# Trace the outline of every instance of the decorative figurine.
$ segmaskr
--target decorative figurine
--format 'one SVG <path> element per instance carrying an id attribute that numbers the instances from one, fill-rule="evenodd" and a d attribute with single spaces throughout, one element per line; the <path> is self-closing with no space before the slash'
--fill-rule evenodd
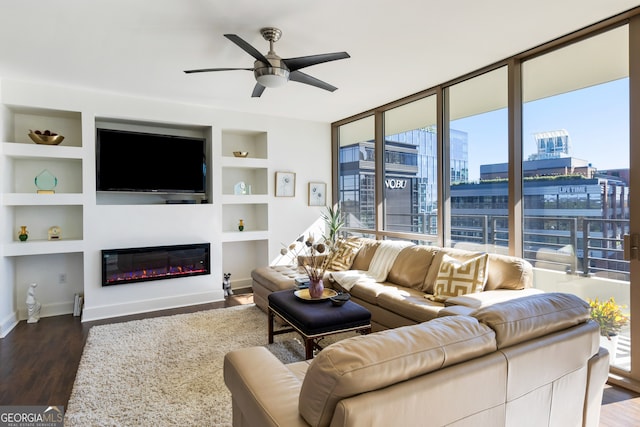
<path id="1" fill-rule="evenodd" d="M 20 226 L 20 230 L 18 234 L 18 236 L 19 240 L 23 242 L 27 240 L 28 239 L 28 235 L 27 226 Z"/>
<path id="2" fill-rule="evenodd" d="M 240 218 L 238 227 L 239 231 L 243 231 L 244 229 L 244 222 L 242 218 L 241 220 Z"/>
<path id="3" fill-rule="evenodd" d="M 231 273 L 225 273 L 223 274 L 224 278 L 223 283 L 224 296 L 225 298 L 234 294 L 231 288 L 230 277 L 231 277 Z"/>
<path id="4" fill-rule="evenodd" d="M 40 194 L 56 194 L 54 189 L 57 185 L 58 181 L 56 176 L 46 169 L 36 176 L 34 181 L 37 188 L 38 188 L 37 193 Z"/>
<path id="5" fill-rule="evenodd" d="M 59 226 L 53 226 L 49 228 L 48 233 L 48 240 L 60 240 L 61 238 L 61 230 Z"/>
<path id="6" fill-rule="evenodd" d="M 29 284 L 29 289 L 27 293 L 26 303 L 27 307 L 28 317 L 27 323 L 36 323 L 39 321 L 40 317 L 41 303 L 36 299 L 35 294 L 36 283 Z"/>
<path id="7" fill-rule="evenodd" d="M 234 185 L 234 194 L 237 195 L 246 195 L 247 193 L 247 186 L 245 182 L 241 181 Z"/>

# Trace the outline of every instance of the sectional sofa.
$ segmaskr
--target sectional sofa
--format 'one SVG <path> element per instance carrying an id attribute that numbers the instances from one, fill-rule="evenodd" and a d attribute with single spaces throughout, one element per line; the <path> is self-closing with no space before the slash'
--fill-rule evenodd
<path id="1" fill-rule="evenodd" d="M 444 316 L 469 313 L 478 308 L 499 302 L 540 293 L 537 289 L 532 288 L 533 273 L 531 264 L 522 258 L 496 254 L 485 254 L 467 250 L 420 245 L 405 242 L 376 240 L 363 238 L 350 238 L 341 242 L 324 278 L 324 286 L 351 293 L 353 301 L 367 308 L 372 314 L 372 327 L 374 331 L 416 324 Z M 252 287 L 256 305 L 266 311 L 268 306 L 267 299 L 269 293 L 295 287 L 295 278 L 304 276 L 304 272 L 295 265 L 276 265 L 256 268 L 252 273 Z"/>
<path id="2" fill-rule="evenodd" d="M 224 380 L 232 395 L 233 426 L 334 426 L 364 427 L 379 426 L 598 426 L 603 387 L 608 375 L 608 352 L 599 347 L 599 326 L 589 319 L 589 305 L 571 294 L 544 293 L 492 304 L 473 310 L 466 315 L 445 316 L 426 322 L 346 339 L 328 346 L 310 361 L 283 364 L 264 347 L 245 348 L 227 353 L 224 363 Z"/>

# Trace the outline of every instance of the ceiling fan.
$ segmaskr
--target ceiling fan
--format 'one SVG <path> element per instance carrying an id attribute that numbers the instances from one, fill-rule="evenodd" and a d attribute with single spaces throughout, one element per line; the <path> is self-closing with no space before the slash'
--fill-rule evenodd
<path id="1" fill-rule="evenodd" d="M 270 46 L 269 51 L 265 56 L 247 42 L 235 34 L 224 34 L 224 36 L 255 58 L 254 68 L 213 68 L 189 70 L 183 72 L 188 73 L 241 70 L 253 71 L 257 82 L 252 93 L 252 97 L 260 97 L 267 86 L 273 88 L 282 86 L 290 80 L 310 85 L 333 92 L 338 88 L 300 71 L 300 69 L 325 62 L 349 58 L 349 54 L 345 52 L 339 52 L 284 59 L 277 55 L 273 48 L 275 42 L 279 40 L 282 34 L 280 29 L 272 27 L 261 28 L 260 32 L 265 40 L 269 41 Z"/>

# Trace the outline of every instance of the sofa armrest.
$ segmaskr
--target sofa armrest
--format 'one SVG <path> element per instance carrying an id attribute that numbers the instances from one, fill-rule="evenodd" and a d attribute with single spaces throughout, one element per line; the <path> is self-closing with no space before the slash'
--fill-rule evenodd
<path id="1" fill-rule="evenodd" d="M 233 411 L 240 411 L 242 415 L 234 413 L 234 420 L 242 419 L 244 424 L 251 426 L 309 426 L 298 412 L 298 399 L 302 382 L 265 347 L 251 347 L 232 351 L 226 354 L 224 360 L 224 381 L 231 393 L 233 401 Z"/>
<path id="2" fill-rule="evenodd" d="M 607 350 L 603 348 L 599 348 L 599 352 L 590 359 L 588 363 L 588 372 L 586 392 L 584 408 L 583 423 L 584 427 L 597 427 L 599 423 L 603 391 L 604 386 L 608 378 L 609 366 L 609 354 Z"/>
<path id="3" fill-rule="evenodd" d="M 450 305 L 452 306 L 447 306 L 438 311 L 437 317 L 453 316 L 458 315 L 464 315 L 468 316 L 472 312 L 476 310 L 475 308 L 469 307 L 462 305 Z"/>

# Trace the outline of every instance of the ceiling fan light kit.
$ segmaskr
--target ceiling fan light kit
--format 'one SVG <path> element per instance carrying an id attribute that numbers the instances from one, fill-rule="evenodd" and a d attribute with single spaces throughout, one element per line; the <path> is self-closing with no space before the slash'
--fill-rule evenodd
<path id="1" fill-rule="evenodd" d="M 274 43 L 279 40 L 282 34 L 281 30 L 273 27 L 266 27 L 259 30 L 265 40 L 269 41 L 270 46 L 268 54 L 264 55 L 237 35 L 233 34 L 223 35 L 241 48 L 255 59 L 254 68 L 214 68 L 190 70 L 185 70 L 185 73 L 192 73 L 222 71 L 241 70 L 253 71 L 257 82 L 252 93 L 252 97 L 260 97 L 265 88 L 275 88 L 283 86 L 290 80 L 314 86 L 331 92 L 336 91 L 336 87 L 304 73 L 298 70 L 309 66 L 350 57 L 347 52 L 339 52 L 284 59 L 278 56 L 273 49 Z"/>

